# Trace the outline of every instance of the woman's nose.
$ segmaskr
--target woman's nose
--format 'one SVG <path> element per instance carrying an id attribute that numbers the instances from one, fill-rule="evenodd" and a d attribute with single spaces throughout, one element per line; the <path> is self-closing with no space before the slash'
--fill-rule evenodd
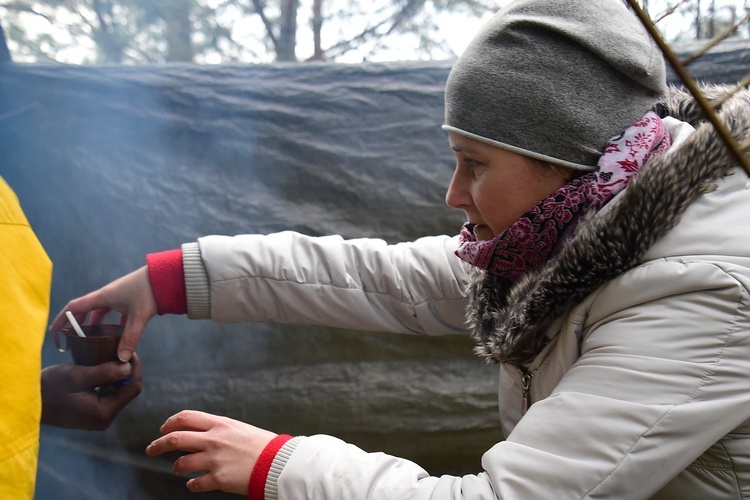
<path id="1" fill-rule="evenodd" d="M 470 204 L 471 200 L 470 194 L 466 188 L 458 168 L 454 172 L 446 193 L 445 200 L 448 206 L 455 209 L 463 209 Z"/>

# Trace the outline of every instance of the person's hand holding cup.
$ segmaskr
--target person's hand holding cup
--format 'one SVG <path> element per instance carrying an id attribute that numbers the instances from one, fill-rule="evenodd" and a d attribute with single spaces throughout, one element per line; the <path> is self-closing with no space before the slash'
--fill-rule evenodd
<path id="1" fill-rule="evenodd" d="M 135 353 L 129 362 L 120 362 L 116 351 L 124 328 L 120 325 L 98 324 L 79 326 L 85 336 L 81 336 L 70 326 L 53 333 L 54 344 L 60 353 L 70 351 L 74 364 L 58 364 L 45 368 L 42 372 L 42 423 L 62 427 L 92 430 L 105 430 L 121 410 L 141 392 L 141 364 Z"/>

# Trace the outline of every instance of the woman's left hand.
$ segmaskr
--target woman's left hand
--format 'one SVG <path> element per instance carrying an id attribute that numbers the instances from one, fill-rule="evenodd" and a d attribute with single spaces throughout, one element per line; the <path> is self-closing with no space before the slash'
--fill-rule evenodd
<path id="1" fill-rule="evenodd" d="M 146 449 L 146 455 L 154 457 L 170 451 L 183 451 L 189 453 L 178 458 L 173 465 L 173 471 L 177 476 L 190 473 L 205 472 L 199 477 L 190 479 L 186 485 L 191 492 L 204 492 L 216 490 L 232 493 L 247 495 L 250 476 L 260 454 L 276 434 L 230 418 L 210 414 L 198 411 L 185 410 L 169 417 L 159 430 L 164 435 L 153 441 Z"/>

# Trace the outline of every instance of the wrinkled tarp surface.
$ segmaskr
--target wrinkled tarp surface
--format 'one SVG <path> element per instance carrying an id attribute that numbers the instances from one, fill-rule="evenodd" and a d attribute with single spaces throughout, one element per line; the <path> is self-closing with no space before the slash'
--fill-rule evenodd
<path id="1" fill-rule="evenodd" d="M 0 73 L 0 173 L 16 191 L 31 222 L 54 263 L 52 310 L 54 315 L 70 299 L 94 289 L 144 264 L 145 253 L 173 248 L 206 234 L 263 233 L 291 229 L 314 235 L 338 233 L 348 237 L 376 236 L 392 242 L 457 231 L 463 218 L 443 204 L 453 160 L 442 130 L 443 86 L 450 67 L 449 62 L 351 65 L 321 64 L 291 65 L 96 67 L 2 65 Z M 144 391 L 104 433 L 43 427 L 36 499 L 196 499 L 170 471 L 176 455 L 149 460 L 143 451 L 167 416 L 189 407 L 233 417 L 271 430 L 295 434 L 331 433 L 371 451 L 383 451 L 414 459 L 433 474 L 479 472 L 481 454 L 500 438 L 496 406 L 496 369 L 473 357 L 467 337 L 418 337 L 293 325 L 254 324 L 226 325 L 171 316 L 154 318 L 147 328 L 137 350 L 144 367 Z M 735 82 L 747 74 L 747 46 L 732 45 L 714 52 L 715 65 L 703 59 L 690 68 L 697 79 L 721 82 Z M 68 354 L 58 353 L 48 337 L 43 354 L 44 365 L 71 361 Z M 199 498 L 224 498 L 229 495 L 211 493 Z"/>

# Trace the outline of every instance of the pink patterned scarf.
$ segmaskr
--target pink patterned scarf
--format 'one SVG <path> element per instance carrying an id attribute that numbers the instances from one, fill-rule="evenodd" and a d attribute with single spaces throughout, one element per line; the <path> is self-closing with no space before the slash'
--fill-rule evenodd
<path id="1" fill-rule="evenodd" d="M 611 139 L 607 145 L 595 171 L 579 176 L 537 204 L 502 233 L 490 240 L 478 241 L 473 233 L 473 224 L 467 223 L 462 227 L 459 246 L 455 253 L 463 260 L 475 266 L 494 272 L 514 283 L 527 271 L 537 268 L 553 254 L 558 244 L 574 227 L 582 215 L 599 210 L 623 189 L 649 157 L 669 149 L 671 140 L 660 117 L 653 112 L 648 112 L 645 116 L 622 134 Z"/>

